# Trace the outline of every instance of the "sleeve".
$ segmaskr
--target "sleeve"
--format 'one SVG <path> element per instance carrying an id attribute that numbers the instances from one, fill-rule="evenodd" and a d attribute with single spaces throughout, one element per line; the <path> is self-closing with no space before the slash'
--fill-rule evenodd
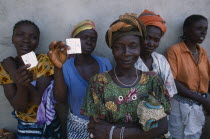
<path id="1" fill-rule="evenodd" d="M 151 83 L 152 82 L 151 86 L 153 94 L 152 94 L 159 103 L 163 106 L 165 111 L 167 114 L 170 113 L 171 109 L 170 101 L 170 97 L 167 90 L 164 85 L 163 82 L 163 81 L 158 75 L 154 75 L 152 78 L 152 79 Z"/>
<path id="2" fill-rule="evenodd" d="M 69 64 L 69 60 L 67 60 L 63 65 L 62 67 L 63 75 L 65 81 L 68 87 L 70 86 L 71 82 L 71 77 L 70 79 L 71 75 L 71 65 Z"/>
<path id="3" fill-rule="evenodd" d="M 170 97 L 173 97 L 176 93 L 177 95 L 177 91 L 173 75 L 169 64 L 165 57 L 163 55 L 162 61 L 164 64 L 163 71 L 161 71 L 164 76 L 163 81 L 164 79 L 164 84 L 166 88 L 169 93 Z"/>
<path id="4" fill-rule="evenodd" d="M 208 69 L 209 81 L 210 83 L 210 61 L 208 59 Z"/>
<path id="5" fill-rule="evenodd" d="M 176 79 L 178 71 L 178 67 L 177 66 L 178 64 L 176 55 L 173 49 L 171 48 L 169 48 L 166 53 L 166 57 L 170 66 L 172 73 L 174 77 L 174 79 Z"/>
<path id="6" fill-rule="evenodd" d="M 49 58 L 46 54 L 41 54 L 36 58 L 38 59 L 38 63 L 36 71 L 37 72 L 36 77 L 37 78 L 44 76 L 49 76 L 54 74 L 54 67 Z"/>
<path id="7" fill-rule="evenodd" d="M 103 87 L 102 83 L 100 83 L 98 79 L 98 75 L 95 75 L 90 81 L 88 87 L 86 91 L 86 96 L 84 100 L 83 106 L 81 108 L 81 114 L 89 117 L 93 117 L 104 120 L 105 119 L 106 111 L 105 106 L 103 102 Z"/>
<path id="8" fill-rule="evenodd" d="M 13 83 L 13 81 L 10 77 L 10 75 L 6 72 L 0 62 L 0 84 L 6 84 Z"/>
<path id="9" fill-rule="evenodd" d="M 105 61 L 106 67 L 107 72 L 108 71 L 112 69 L 112 66 L 109 60 L 110 59 L 106 59 L 106 63 Z"/>

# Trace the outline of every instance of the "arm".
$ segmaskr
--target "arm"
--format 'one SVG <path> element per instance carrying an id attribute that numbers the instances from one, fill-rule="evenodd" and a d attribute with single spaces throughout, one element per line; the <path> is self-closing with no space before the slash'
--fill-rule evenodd
<path id="1" fill-rule="evenodd" d="M 67 101 L 67 86 L 64 79 L 62 68 L 60 69 L 56 67 L 55 66 L 54 73 L 54 95 L 56 99 L 57 102 L 60 103 L 66 103 Z"/>
<path id="2" fill-rule="evenodd" d="M 36 80 L 36 86 L 34 86 L 29 82 L 27 86 L 26 87 L 24 86 L 18 85 L 20 84 L 24 81 L 20 79 L 24 76 L 20 75 L 26 73 L 24 74 L 32 77 L 33 79 L 33 73 L 32 71 L 28 71 L 27 68 L 23 69 L 24 67 L 25 66 L 23 66 L 18 69 L 16 63 L 15 64 L 15 59 L 12 57 L 8 57 L 7 59 L 3 60 L 2 65 L 7 72 L 13 80 L 15 82 L 17 89 L 15 89 L 16 93 L 17 91 L 17 96 L 18 94 L 18 92 L 22 92 L 22 95 L 24 95 L 23 99 L 27 99 L 27 101 L 24 100 L 25 103 L 27 103 L 29 102 L 33 104 L 39 105 L 41 101 L 43 93 L 46 88 L 50 83 L 51 79 L 52 81 L 52 76 L 45 77 L 41 77 L 37 79 Z M 10 91 L 14 90 L 14 88 L 12 86 Z M 7 88 L 9 87 L 5 86 L 5 88 Z M 26 91 L 27 93 L 27 98 L 26 95 Z M 20 74 L 19 76 L 18 74 L 19 72 Z M 21 71 L 22 68 L 23 70 Z M 5 89 L 7 90 L 9 89 Z"/>
<path id="3" fill-rule="evenodd" d="M 168 128 L 167 119 L 165 116 L 163 119 L 159 120 L 158 125 L 159 123 L 159 126 L 148 131 L 145 131 L 141 130 L 141 128 L 135 125 L 127 124 L 121 125 L 114 125 L 98 119 L 91 119 L 89 124 L 88 125 L 88 132 L 93 134 L 95 139 L 105 139 L 109 138 L 110 131 L 113 125 L 114 126 L 115 126 L 112 136 L 113 139 L 119 139 L 120 137 L 122 127 L 125 127 L 123 134 L 124 139 L 152 139 L 160 136 L 167 133 L 168 132 Z"/>
<path id="4" fill-rule="evenodd" d="M 15 83 L 8 84 L 4 84 L 3 86 L 5 95 L 13 108 L 18 111 L 24 111 L 28 104 L 29 100 L 29 87 L 30 83 L 33 79 L 33 73 L 27 70 L 27 68 L 31 65 L 27 65 L 20 67 L 17 71 L 15 76 L 14 74 L 14 79 Z"/>
<path id="5" fill-rule="evenodd" d="M 36 86 L 33 86 L 31 83 L 29 86 L 29 100 L 32 104 L 39 105 L 41 103 L 42 97 L 43 94 L 45 90 L 49 85 L 52 79 L 53 79 L 52 76 L 45 76 L 38 78 L 36 81 Z"/>
<path id="6" fill-rule="evenodd" d="M 197 101 L 203 105 L 204 109 L 208 111 L 209 113 L 210 111 L 210 101 L 207 99 L 199 95 L 195 92 L 192 91 L 187 88 L 181 83 L 179 81 L 175 80 L 176 88 L 177 86 L 178 94 L 179 94 L 183 96 L 191 99 Z"/>
<path id="7" fill-rule="evenodd" d="M 177 91 L 174 79 L 170 66 L 168 62 L 164 56 L 163 55 L 161 60 L 160 58 L 161 63 L 159 63 L 161 71 L 161 76 L 164 82 L 164 84 L 169 93 L 169 94 L 171 98 L 176 94 L 177 94 Z"/>
<path id="8" fill-rule="evenodd" d="M 62 42 L 58 42 L 54 41 L 49 46 L 50 52 L 49 50 L 48 55 L 51 61 L 54 65 L 55 66 L 54 71 L 54 94 L 55 98 L 58 103 L 66 103 L 67 101 L 67 86 L 64 79 L 63 70 L 62 72 L 63 63 L 66 61 L 67 57 L 67 49 L 69 49 L 69 47 L 64 44 L 66 43 Z M 64 49 L 63 51 L 61 50 Z"/>

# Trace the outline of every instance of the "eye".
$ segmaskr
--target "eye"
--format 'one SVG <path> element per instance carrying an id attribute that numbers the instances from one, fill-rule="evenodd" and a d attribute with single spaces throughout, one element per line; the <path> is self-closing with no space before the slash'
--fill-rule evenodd
<path id="1" fill-rule="evenodd" d="M 14 35 L 19 36 L 23 36 L 23 33 L 17 33 Z"/>
<path id="2" fill-rule="evenodd" d="M 130 46 L 131 49 L 134 49 L 138 47 L 139 46 L 135 43 L 132 43 Z"/>
<path id="3" fill-rule="evenodd" d="M 32 35 L 31 38 L 35 40 L 39 39 L 38 38 L 38 36 L 34 35 Z"/>
<path id="4" fill-rule="evenodd" d="M 145 40 L 149 40 L 149 36 L 147 36 L 146 35 Z"/>
<path id="5" fill-rule="evenodd" d="M 92 42 L 96 42 L 97 39 L 94 37 L 92 37 L 91 40 Z"/>
<path id="6" fill-rule="evenodd" d="M 158 43 L 160 42 L 160 39 L 155 39 L 155 42 Z"/>

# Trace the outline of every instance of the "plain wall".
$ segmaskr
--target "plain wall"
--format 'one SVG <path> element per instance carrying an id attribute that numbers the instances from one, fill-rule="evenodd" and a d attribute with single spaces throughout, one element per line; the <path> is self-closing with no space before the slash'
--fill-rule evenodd
<path id="1" fill-rule="evenodd" d="M 104 37 L 109 26 L 113 21 L 117 19 L 119 15 L 126 13 L 135 13 L 139 15 L 144 9 L 149 9 L 159 14 L 163 17 L 167 24 L 168 29 L 161 41 L 161 43 L 157 51 L 163 54 L 169 46 L 178 42 L 179 41 L 179 37 L 182 33 L 182 26 L 185 18 L 192 14 L 202 14 L 210 21 L 210 0 L 134 0 L 0 0 L 0 61 L 7 57 L 16 55 L 14 47 L 11 42 L 12 31 L 14 24 L 20 20 L 28 19 L 34 22 L 39 26 L 41 33 L 39 47 L 37 51 L 39 53 L 46 53 L 48 49 L 48 45 L 54 40 L 64 40 L 69 37 L 74 25 L 83 20 L 89 19 L 95 22 L 98 32 L 98 38 L 97 47 L 94 53 L 98 55 L 107 57 L 113 61 L 112 55 L 110 49 L 106 45 Z M 14 130 L 16 129 L 16 122 L 11 115 L 12 109 L 4 95 L 3 88 L 0 86 L 0 129 L 3 128 Z M 207 51 L 210 56 L 210 48 L 209 50 L 210 41 L 209 34 L 202 45 Z"/>

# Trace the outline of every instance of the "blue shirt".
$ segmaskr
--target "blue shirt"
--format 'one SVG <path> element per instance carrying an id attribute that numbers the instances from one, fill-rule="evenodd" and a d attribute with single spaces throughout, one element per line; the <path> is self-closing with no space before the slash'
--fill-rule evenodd
<path id="1" fill-rule="evenodd" d="M 80 110 L 83 103 L 86 92 L 86 89 L 88 85 L 88 82 L 85 80 L 83 78 L 78 72 L 74 64 L 75 58 L 74 56 L 73 58 L 69 59 L 64 63 L 63 68 L 63 73 L 65 81 L 68 87 L 68 101 L 71 112 L 75 115 L 83 119 L 84 119 L 88 120 L 89 118 L 85 116 L 80 114 Z M 109 60 L 106 58 L 95 56 L 92 55 L 92 56 L 98 63 L 100 68 L 99 73 L 104 73 L 102 72 L 108 71 L 112 69 L 112 67 Z"/>

